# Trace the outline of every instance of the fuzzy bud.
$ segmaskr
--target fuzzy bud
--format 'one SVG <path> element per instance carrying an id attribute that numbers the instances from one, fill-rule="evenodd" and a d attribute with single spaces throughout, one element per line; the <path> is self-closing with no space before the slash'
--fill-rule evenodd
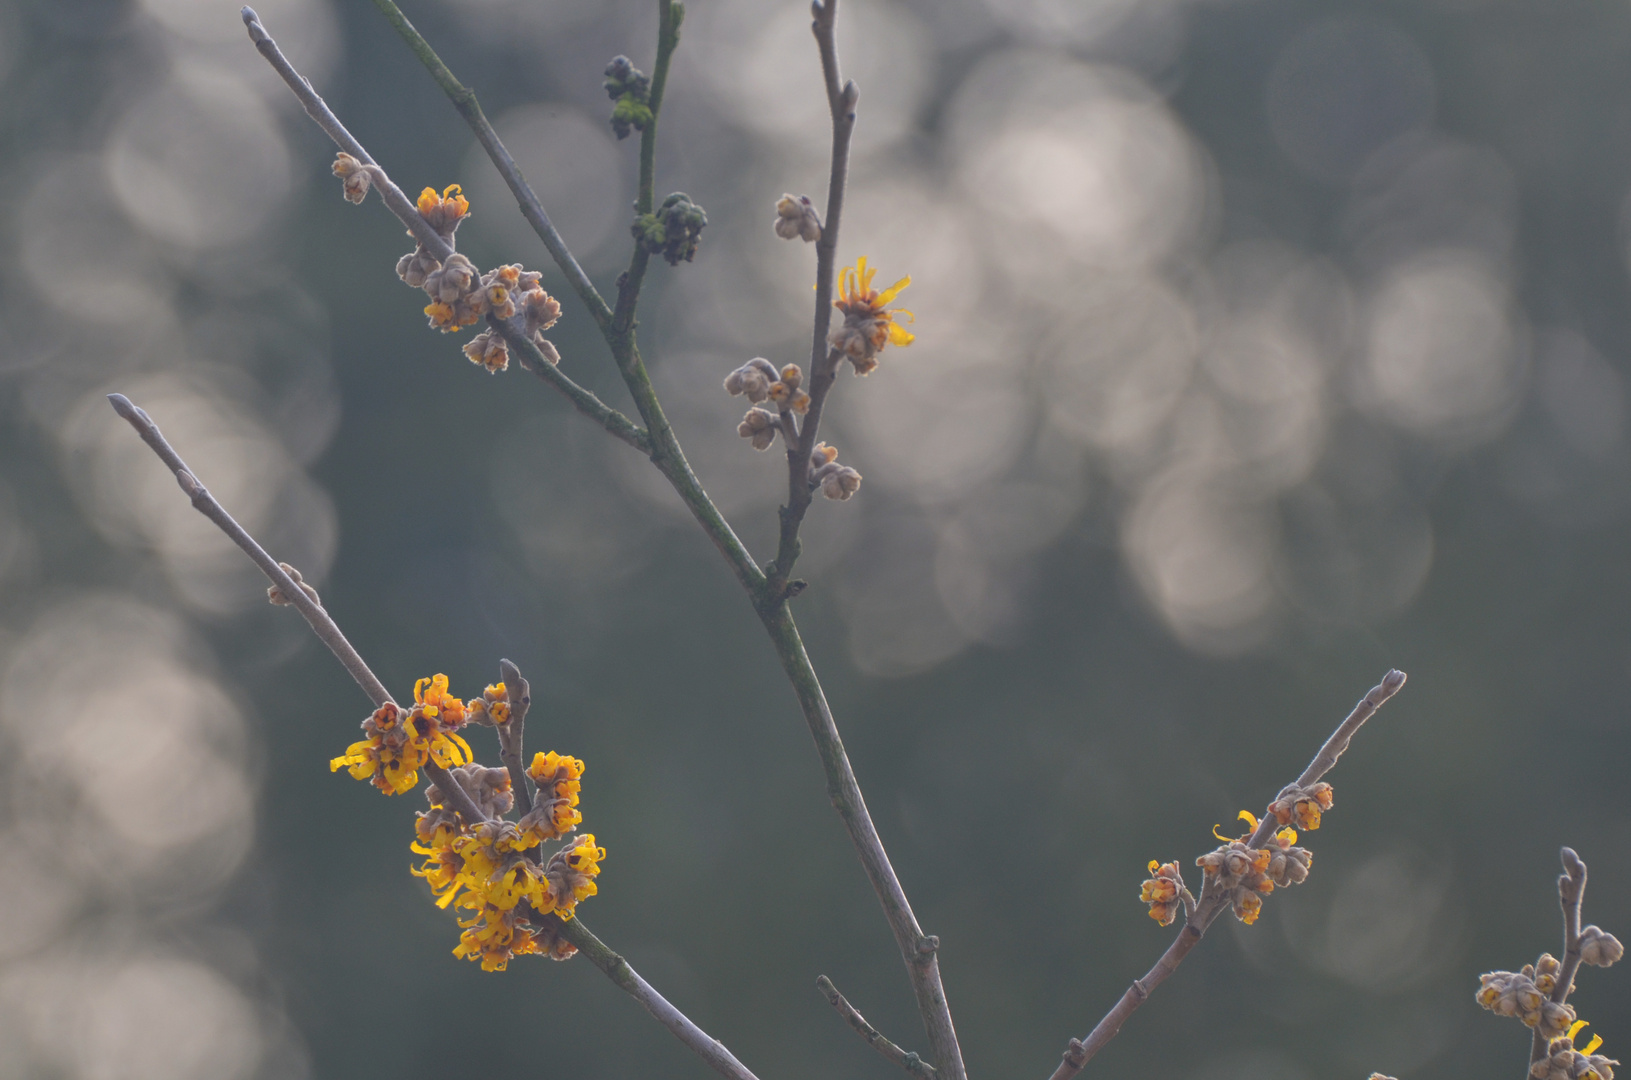
<path id="1" fill-rule="evenodd" d="M 862 478 L 861 474 L 852 467 L 831 462 L 816 470 L 812 475 L 812 484 L 818 487 L 825 498 L 837 501 L 846 501 L 858 491 Z"/>
<path id="2" fill-rule="evenodd" d="M 727 393 L 733 396 L 743 395 L 754 405 L 768 400 L 770 386 L 779 379 L 779 372 L 764 358 L 756 357 L 727 375 L 723 385 Z"/>
<path id="3" fill-rule="evenodd" d="M 634 66 L 626 56 L 618 55 L 604 69 L 606 80 L 602 85 L 615 105 L 609 122 L 618 140 L 626 139 L 634 129 L 642 131 L 654 120 L 649 105 L 649 78 Z"/>
<path id="4" fill-rule="evenodd" d="M 1187 892 L 1177 862 L 1159 864 L 1153 860 L 1147 865 L 1152 877 L 1142 882 L 1140 900 L 1150 905 L 1149 915 L 1164 927 L 1173 922 Z"/>
<path id="5" fill-rule="evenodd" d="M 822 232 L 822 223 L 810 199 L 802 195 L 795 196 L 789 193 L 783 195 L 776 205 L 775 233 L 780 237 L 789 240 L 800 238 L 807 242 L 818 241 Z"/>
<path id="6" fill-rule="evenodd" d="M 1313 853 L 1306 849 L 1294 846 L 1298 835 L 1294 830 L 1287 828 L 1276 834 L 1265 848 L 1271 855 L 1264 874 L 1280 888 L 1301 883 L 1307 879 Z"/>
<path id="7" fill-rule="evenodd" d="M 428 276 L 441 269 L 441 263 L 419 247 L 400 258 L 397 264 L 396 270 L 400 278 L 412 288 L 422 288 Z"/>
<path id="8" fill-rule="evenodd" d="M 279 562 L 279 566 L 314 604 L 321 607 L 321 600 L 316 590 L 310 585 L 304 582 L 300 572 L 290 564 Z M 293 603 L 275 583 L 267 589 L 268 600 L 272 605 L 283 606 Z"/>
<path id="9" fill-rule="evenodd" d="M 706 213 L 683 193 L 674 193 L 669 195 L 655 213 L 639 215 L 631 227 L 631 231 L 636 240 L 652 254 L 661 254 L 670 265 L 676 265 L 680 261 L 692 261 L 698 248 L 701 229 L 707 225 Z"/>
<path id="10" fill-rule="evenodd" d="M 1624 954 L 1624 947 L 1618 939 L 1595 925 L 1589 925 L 1580 932 L 1580 950 L 1582 962 L 1591 966 L 1607 967 L 1621 959 Z"/>
<path id="11" fill-rule="evenodd" d="M 359 204 L 364 200 L 372 182 L 367 166 L 346 152 L 339 152 L 332 168 L 334 175 L 342 179 L 344 197 L 353 204 Z"/>
<path id="12" fill-rule="evenodd" d="M 738 435 L 748 439 L 755 450 L 766 450 L 775 440 L 776 433 L 780 430 L 780 421 L 776 413 L 757 406 L 748 410 L 738 428 Z"/>
<path id="13" fill-rule="evenodd" d="M 1333 790 L 1330 784 L 1321 782 L 1303 788 L 1289 784 L 1270 805 L 1268 810 L 1282 826 L 1295 820 L 1297 827 L 1305 831 L 1317 830 L 1320 825 L 1322 811 L 1329 810 L 1333 804 Z"/>
<path id="14" fill-rule="evenodd" d="M 488 330 L 479 334 L 463 347 L 463 351 L 472 363 L 482 366 L 491 374 L 506 370 L 509 363 L 508 347 L 503 337 L 496 330 Z"/>

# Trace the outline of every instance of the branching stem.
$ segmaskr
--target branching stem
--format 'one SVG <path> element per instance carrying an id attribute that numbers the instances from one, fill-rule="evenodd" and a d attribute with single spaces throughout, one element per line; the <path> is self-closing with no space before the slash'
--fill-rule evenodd
<path id="1" fill-rule="evenodd" d="M 521 213 L 544 243 L 551 256 L 599 325 L 605 327 L 612 312 L 578 263 L 553 225 L 510 154 L 485 116 L 474 92 L 460 83 L 392 0 L 374 0 L 375 5 L 397 31 L 441 87 L 470 127 L 516 199 Z"/>
<path id="2" fill-rule="evenodd" d="M 117 414 L 126 419 L 173 473 L 194 506 L 234 541 L 301 614 L 319 638 L 327 645 L 377 707 L 393 702 L 390 695 L 323 608 L 317 605 L 209 493 L 143 410 L 118 393 L 108 397 Z M 721 1043 L 707 1035 L 639 976 L 632 967 L 574 919 L 564 923 L 562 934 L 618 985 L 635 997 L 688 1047 L 729 1080 L 758 1080 Z M 428 762 L 424 771 L 443 793 L 448 802 L 468 823 L 477 824 L 489 820 L 447 770 Z M 519 709 L 518 721 L 523 720 L 530 700 L 528 686 L 512 662 L 500 661 L 507 685 L 512 674 L 521 691 L 519 701 L 512 697 L 512 709 Z M 519 754 L 519 736 L 514 743 Z"/>
<path id="3" fill-rule="evenodd" d="M 823 975 L 817 978 L 817 986 L 839 1014 L 870 1045 L 886 1058 L 908 1071 L 931 1080 L 938 1075 L 937 1070 L 915 1053 L 903 1050 L 873 1027 L 855 1007 L 848 1001 L 827 976 Z"/>
<path id="4" fill-rule="evenodd" d="M 1135 981 L 1084 1040 L 1071 1039 L 1062 1061 L 1049 1080 L 1070 1080 L 1117 1034 L 1125 1022 L 1176 969 L 1204 935 L 1210 925 L 1229 904 L 1228 891 L 1211 889 L 1209 879 L 1192 911 L 1187 904 L 1185 925 L 1149 972 Z M 1295 783 L 1302 788 L 1317 782 L 1333 767 L 1361 726 L 1405 683 L 1405 672 L 1390 670 L 1379 685 L 1371 689 L 1330 736 Z M 1252 848 L 1261 848 L 1274 832 L 1275 818 L 1267 814 L 1247 842 Z"/>
<path id="5" fill-rule="evenodd" d="M 1581 910 L 1587 878 L 1587 866 L 1570 847 L 1562 847 L 1560 856 L 1564 871 L 1558 878 L 1558 892 L 1564 927 L 1564 953 L 1556 983 L 1549 997 L 1551 1002 L 1563 1004 L 1572 990 L 1574 979 L 1582 962 L 1581 941 Z M 1546 1055 L 1547 1041 L 1537 1030 L 1533 1033 L 1530 1060 L 1531 1065 Z"/>

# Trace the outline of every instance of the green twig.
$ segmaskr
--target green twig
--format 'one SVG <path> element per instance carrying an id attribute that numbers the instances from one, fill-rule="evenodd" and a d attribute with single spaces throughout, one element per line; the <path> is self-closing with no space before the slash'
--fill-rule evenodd
<path id="1" fill-rule="evenodd" d="M 817 987 L 848 1024 L 861 1035 L 864 1040 L 886 1058 L 908 1071 L 929 1080 L 933 1080 L 938 1074 L 934 1066 L 925 1061 L 916 1053 L 906 1051 L 881 1034 L 844 996 L 826 975 L 817 978 Z"/>
<path id="2" fill-rule="evenodd" d="M 543 242 L 554 260 L 598 324 L 604 327 L 611 317 L 611 310 L 590 281 L 553 225 L 510 154 L 485 116 L 474 92 L 460 83 L 392 0 L 374 0 L 375 5 L 396 30 L 427 69 L 471 128 L 516 199 L 522 214 Z"/>

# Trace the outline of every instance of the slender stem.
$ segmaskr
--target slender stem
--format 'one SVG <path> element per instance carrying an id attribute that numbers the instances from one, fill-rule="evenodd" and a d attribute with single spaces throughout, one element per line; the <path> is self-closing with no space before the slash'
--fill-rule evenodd
<path id="1" fill-rule="evenodd" d="M 252 8 L 246 6 L 241 9 L 241 16 L 256 48 L 283 79 L 314 121 L 343 150 L 364 163 L 377 168 L 377 164 L 362 146 L 341 123 L 307 80 L 293 67 L 264 28 Z M 385 203 L 421 244 L 443 261 L 452 250 L 419 214 L 413 203 L 381 170 L 373 179 Z"/>
<path id="2" fill-rule="evenodd" d="M 762 606 L 761 617 L 797 695 L 826 774 L 829 798 L 840 816 L 882 906 L 911 981 L 929 1041 L 930 1053 L 941 1075 L 951 1080 L 963 1080 L 966 1074 L 938 966 L 938 938 L 923 934 L 872 820 L 821 687 L 787 605 L 776 603 Z"/>
<path id="3" fill-rule="evenodd" d="M 787 446 L 789 476 L 788 503 L 781 509 L 778 548 L 768 587 L 774 595 L 785 597 L 792 570 L 800 552 L 799 530 L 813 497 L 808 478 L 809 462 L 816 443 L 825 400 L 833 385 L 842 356 L 828 346 L 839 233 L 846 187 L 851 138 L 855 123 L 858 91 L 854 83 L 841 81 L 835 33 L 838 0 L 816 0 L 812 27 L 819 49 L 832 123 L 832 140 L 827 207 L 821 234 L 816 243 L 817 262 L 815 308 L 810 361 L 809 404 L 798 442 Z"/>
<path id="4" fill-rule="evenodd" d="M 1211 889 L 1209 878 L 1192 910 L 1186 912 L 1186 924 L 1149 972 L 1135 981 L 1084 1040 L 1071 1039 L 1062 1061 L 1049 1080 L 1071 1080 L 1119 1031 L 1124 1023 L 1148 998 L 1151 993 L 1175 971 L 1229 902 L 1227 891 Z M 1307 786 L 1320 780 L 1335 764 L 1361 726 L 1405 684 L 1405 672 L 1390 669 L 1380 684 L 1370 690 L 1325 742 L 1298 780 L 1297 786 Z M 1274 817 L 1266 815 L 1247 843 L 1259 849 L 1273 833 Z"/>
<path id="5" fill-rule="evenodd" d="M 622 413 L 604 403 L 594 394 L 561 372 L 557 364 L 550 362 L 517 324 L 518 320 L 504 321 L 488 315 L 489 325 L 498 330 L 516 357 L 521 367 L 558 391 L 580 412 L 594 421 L 616 438 L 644 454 L 651 454 L 651 442 L 646 432 Z"/>
<path id="6" fill-rule="evenodd" d="M 848 1024 L 885 1057 L 910 1072 L 926 1078 L 933 1078 L 938 1075 L 937 1070 L 915 1053 L 904 1050 L 884 1036 L 848 1001 L 827 976 L 823 975 L 817 978 L 817 986 Z"/>
<path id="7" fill-rule="evenodd" d="M 317 124 L 346 152 L 371 166 L 371 175 L 386 205 L 433 257 L 445 262 L 454 249 L 431 228 L 412 203 L 344 126 L 281 52 L 251 8 L 241 9 L 251 38 L 260 52 L 283 78 Z M 492 320 L 519 357 L 522 367 L 552 386 L 579 410 L 617 438 L 649 454 L 649 442 L 638 426 L 550 364 L 530 341 L 515 327 Z M 597 322 L 605 322 L 596 313 Z"/>
<path id="8" fill-rule="evenodd" d="M 530 705 L 530 685 L 513 662 L 503 658 L 500 662 L 501 679 L 505 686 L 510 710 L 507 722 L 496 727 L 501 748 L 501 759 L 510 775 L 513 795 L 523 817 L 533 809 L 533 801 L 524 764 L 524 724 Z"/>
<path id="9" fill-rule="evenodd" d="M 174 473 L 181 488 L 196 509 L 220 528 L 256 565 L 302 615 L 320 640 L 326 645 L 377 707 L 393 702 L 390 694 L 349 642 L 323 607 L 313 601 L 254 539 L 215 499 L 163 436 L 149 416 L 122 394 L 107 395 L 114 410 L 131 425 L 157 455 Z"/>
<path id="10" fill-rule="evenodd" d="M 1559 854 L 1565 872 L 1558 877 L 1558 891 L 1564 926 L 1564 954 L 1556 983 L 1549 997 L 1550 1001 L 1560 1004 L 1566 1002 L 1582 960 L 1580 936 L 1581 932 L 1581 909 L 1587 878 L 1587 867 L 1574 850 L 1564 846 Z M 1537 1030 L 1533 1033 L 1530 1060 L 1531 1065 L 1546 1055 L 1547 1041 Z"/>
<path id="11" fill-rule="evenodd" d="M 583 925 L 581 918 L 573 918 L 562 925 L 561 934 L 618 986 L 631 996 L 713 1069 L 731 1080 L 758 1080 L 722 1043 L 707 1034 L 670 1003 L 638 974 L 622 956 L 612 951 Z"/>
<path id="12" fill-rule="evenodd" d="M 637 214 L 650 214 L 655 204 L 655 155 L 658 125 L 672 56 L 679 42 L 680 26 L 684 16 L 684 6 L 676 0 L 658 0 L 659 28 L 656 57 L 648 93 L 648 107 L 652 116 L 642 132 L 640 155 L 640 175 L 635 208 Z"/>
<path id="13" fill-rule="evenodd" d="M 471 128 L 516 199 L 521 213 L 543 242 L 552 257 L 597 323 L 604 327 L 611 317 L 611 310 L 568 249 L 510 154 L 485 116 L 474 92 L 460 83 L 392 0 L 374 0 L 375 5 L 418 57 Z"/>

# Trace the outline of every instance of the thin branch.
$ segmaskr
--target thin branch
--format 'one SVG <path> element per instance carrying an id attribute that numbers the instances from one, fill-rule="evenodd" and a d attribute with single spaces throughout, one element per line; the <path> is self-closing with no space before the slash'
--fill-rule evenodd
<path id="1" fill-rule="evenodd" d="M 175 475 L 183 491 L 197 509 L 226 533 L 254 562 L 300 613 L 378 707 L 394 701 L 323 608 L 317 605 L 213 497 L 159 431 L 147 414 L 119 393 L 108 397 L 117 414 L 126 419 Z M 706 1034 L 650 986 L 621 958 L 583 927 L 579 919 L 563 923 L 563 935 L 624 990 L 631 994 L 684 1043 L 729 1080 L 758 1080 L 721 1043 Z M 455 810 L 471 824 L 489 820 L 447 770 L 428 762 L 423 768 Z M 500 661 L 507 683 L 511 673 L 522 690 L 519 702 L 512 698 L 512 719 L 523 720 L 530 700 L 526 682 L 510 661 Z"/>
<path id="2" fill-rule="evenodd" d="M 905 1051 L 876 1030 L 841 993 L 827 976 L 823 975 L 817 978 L 817 986 L 847 1023 L 885 1057 L 909 1072 L 927 1078 L 933 1078 L 938 1075 L 937 1070 L 914 1052 Z"/>
<path id="3" fill-rule="evenodd" d="M 376 708 L 392 702 L 391 695 L 349 642 L 323 607 L 313 601 L 254 539 L 216 500 L 167 441 L 147 414 L 123 395 L 115 393 L 107 396 L 114 410 L 127 421 L 174 474 L 181 488 L 196 509 L 221 529 L 256 565 L 300 613 L 320 640 L 327 646 L 372 701 Z"/>
<path id="4" fill-rule="evenodd" d="M 584 926 L 580 918 L 573 918 L 562 925 L 561 934 L 618 986 L 633 997 L 684 1044 L 716 1071 L 731 1080 L 758 1080 L 754 1073 L 733 1056 L 725 1046 L 698 1027 L 646 982 L 622 956 L 612 951 Z"/>
<path id="5" fill-rule="evenodd" d="M 533 801 L 524 764 L 524 724 L 530 704 L 530 685 L 513 662 L 507 659 L 500 659 L 501 678 L 506 688 L 509 707 L 509 716 L 506 722 L 496 727 L 501 748 L 501 759 L 510 775 L 513 794 L 523 817 L 533 809 Z"/>
<path id="6" fill-rule="evenodd" d="M 516 199 L 521 213 L 540 238 L 575 292 L 585 304 L 598 325 L 604 327 L 611 319 L 611 310 L 573 256 L 480 107 L 475 92 L 462 85 L 392 0 L 374 0 L 375 5 L 401 36 L 432 76 L 470 127 Z"/>
<path id="7" fill-rule="evenodd" d="M 647 432 L 622 413 L 604 403 L 594 394 L 560 371 L 558 364 L 550 362 L 518 325 L 519 319 L 501 320 L 489 314 L 488 321 L 504 338 L 522 368 L 553 387 L 564 396 L 583 414 L 593 420 L 613 436 L 646 455 L 651 454 L 651 443 Z"/>
<path id="8" fill-rule="evenodd" d="M 308 82 L 285 57 L 251 8 L 243 7 L 242 16 L 253 43 L 300 100 L 308 115 L 345 151 L 370 166 L 371 177 L 386 205 L 433 257 L 445 262 L 454 250 L 424 219 L 410 200 L 340 122 Z M 644 432 L 624 415 L 611 408 L 549 363 L 531 342 L 513 328 L 495 323 L 521 358 L 521 365 L 557 390 L 580 411 L 615 436 L 645 453 L 650 451 Z"/>
<path id="9" fill-rule="evenodd" d="M 1084 1040 L 1072 1039 L 1062 1060 L 1049 1080 L 1070 1080 L 1117 1034 L 1125 1022 L 1174 971 L 1205 934 L 1210 925 L 1229 903 L 1227 890 L 1213 890 L 1208 878 L 1192 911 L 1186 909 L 1186 924 L 1148 973 L 1136 980 Z M 1380 684 L 1370 690 L 1326 741 L 1297 781 L 1298 787 L 1313 784 L 1325 775 L 1347 748 L 1357 730 L 1406 682 L 1405 672 L 1390 669 Z M 1274 818 L 1267 814 L 1247 843 L 1252 847 L 1261 848 L 1273 832 Z"/>
<path id="10" fill-rule="evenodd" d="M 786 604 L 777 604 L 760 612 L 786 672 L 795 690 L 826 774 L 829 798 L 842 819 L 891 928 L 911 982 L 930 1045 L 930 1052 L 942 1078 L 962 1080 L 966 1075 L 937 960 L 939 938 L 923 933 L 871 818 L 823 692 Z"/>
<path id="11" fill-rule="evenodd" d="M 812 29 L 818 45 L 832 124 L 832 140 L 827 207 L 821 234 L 816 243 L 817 262 L 814 318 L 810 363 L 809 404 L 797 443 L 787 445 L 789 475 L 788 502 L 780 514 L 781 528 L 769 588 L 773 595 L 785 599 L 793 567 L 800 553 L 799 530 L 813 497 L 808 478 L 809 464 L 816 442 L 825 400 L 834 383 L 842 355 L 828 346 L 839 233 L 846 187 L 851 138 L 855 123 L 858 91 L 854 83 L 841 81 L 835 34 L 838 0 L 815 0 Z"/>
<path id="12" fill-rule="evenodd" d="M 1587 878 L 1587 867 L 1574 850 L 1566 846 L 1561 849 L 1560 857 L 1565 872 L 1558 877 L 1558 891 L 1564 926 L 1564 954 L 1556 983 L 1550 995 L 1550 1001 L 1560 1004 L 1566 1002 L 1582 960 L 1581 943 L 1581 910 Z M 1532 1036 L 1530 1065 L 1546 1055 L 1547 1041 L 1537 1029 Z"/>

